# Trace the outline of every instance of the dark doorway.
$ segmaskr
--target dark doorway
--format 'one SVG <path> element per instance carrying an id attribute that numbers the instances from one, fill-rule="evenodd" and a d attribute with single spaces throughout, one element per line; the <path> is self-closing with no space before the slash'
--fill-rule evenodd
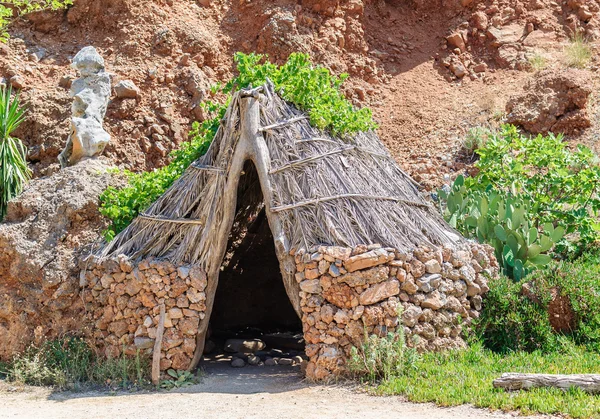
<path id="1" fill-rule="evenodd" d="M 205 352 L 208 361 L 235 361 L 240 359 L 252 365 L 273 365 L 280 359 L 287 358 L 290 363 L 294 357 L 304 356 L 304 345 L 301 322 L 288 297 L 284 286 L 276 253 L 273 238 L 266 215 L 259 179 L 253 163 L 249 161 L 245 164 L 238 188 L 236 215 L 228 243 L 228 248 L 221 269 L 209 326 L 209 334 Z M 236 353 L 228 342 L 235 341 L 248 341 L 258 341 L 257 350 L 244 353 Z"/>

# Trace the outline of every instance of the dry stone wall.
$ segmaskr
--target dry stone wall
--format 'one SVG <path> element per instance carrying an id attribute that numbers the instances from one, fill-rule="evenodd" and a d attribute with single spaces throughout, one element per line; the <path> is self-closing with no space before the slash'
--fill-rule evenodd
<path id="1" fill-rule="evenodd" d="M 457 249 L 444 248 L 440 249 L 419 248 L 412 252 L 403 252 L 375 245 L 351 248 L 323 246 L 312 250 L 294 252 L 297 271 L 295 276 L 300 288 L 302 318 L 308 361 L 305 372 L 309 379 L 324 380 L 343 373 L 352 347 L 361 345 L 366 333 L 383 336 L 403 326 L 408 345 L 425 352 L 464 347 L 463 332 L 480 313 L 483 295 L 488 291 L 487 278 L 498 274 L 498 264 L 490 247 L 472 243 Z M 165 331 L 162 343 L 161 369 L 188 369 L 195 351 L 199 322 L 206 317 L 206 301 L 214 296 L 206 296 L 207 276 L 201 268 L 187 265 L 176 266 L 166 260 L 150 259 L 135 263 L 122 255 L 115 259 L 87 261 L 88 265 L 81 275 L 82 292 L 96 343 L 109 356 L 117 356 L 123 353 L 133 355 L 139 350 L 149 354 L 153 351 L 159 320 L 160 306 L 164 303 L 166 311 Z"/>
<path id="2" fill-rule="evenodd" d="M 312 252 L 295 252 L 297 271 L 296 275 L 301 291 L 302 320 L 306 343 L 306 354 L 310 359 L 306 371 L 307 378 L 321 381 L 345 372 L 345 360 L 350 356 L 352 346 L 360 346 L 366 333 L 383 336 L 403 326 L 408 345 L 423 351 L 433 351 L 464 347 L 463 328 L 469 326 L 481 309 L 482 295 L 488 291 L 487 277 L 498 274 L 498 266 L 491 247 L 476 244 L 469 244 L 460 249 L 439 249 L 420 248 L 411 253 L 398 251 L 376 245 L 351 248 L 333 247 L 320 247 Z"/>
<path id="3" fill-rule="evenodd" d="M 119 356 L 123 351 L 128 355 L 134 355 L 139 350 L 148 354 L 152 353 L 159 323 L 160 305 L 165 304 L 164 338 L 162 342 L 161 369 L 187 369 L 195 352 L 199 323 L 205 317 L 207 276 L 200 268 L 186 265 L 176 266 L 167 261 L 151 259 L 134 264 L 126 257 L 122 255 L 115 259 L 100 261 L 89 260 L 87 269 L 82 272 L 81 283 L 83 296 L 87 306 L 88 318 L 92 324 L 93 330 L 92 334 L 98 347 L 103 349 L 107 356 Z"/>

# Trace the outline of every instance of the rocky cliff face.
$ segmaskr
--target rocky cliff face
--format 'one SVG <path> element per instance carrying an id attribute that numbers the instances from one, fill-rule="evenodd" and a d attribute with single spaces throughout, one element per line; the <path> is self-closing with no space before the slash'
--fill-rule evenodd
<path id="1" fill-rule="evenodd" d="M 87 250 L 90 244 L 100 239 L 105 223 L 98 211 L 98 196 L 109 184 L 120 184 L 119 180 L 107 172 L 110 166 L 100 160 L 87 160 L 73 167 L 65 169 L 49 177 L 34 180 L 20 197 L 9 204 L 7 217 L 0 226 L 0 343 L 0 359 L 5 359 L 16 351 L 23 350 L 29 343 L 46 338 L 51 338 L 67 332 L 82 330 L 83 305 L 79 295 L 79 274 L 76 257 Z"/>

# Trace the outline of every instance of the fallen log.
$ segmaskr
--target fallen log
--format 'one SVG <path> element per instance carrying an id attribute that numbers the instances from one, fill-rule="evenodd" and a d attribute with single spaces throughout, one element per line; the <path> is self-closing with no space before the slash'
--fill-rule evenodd
<path id="1" fill-rule="evenodd" d="M 494 388 L 503 388 L 507 390 L 524 390 L 541 387 L 549 387 L 558 388 L 566 390 L 572 387 L 577 387 L 588 393 L 600 394 L 600 375 L 589 374 L 573 375 L 544 374 L 505 373 L 499 378 L 493 381 Z"/>

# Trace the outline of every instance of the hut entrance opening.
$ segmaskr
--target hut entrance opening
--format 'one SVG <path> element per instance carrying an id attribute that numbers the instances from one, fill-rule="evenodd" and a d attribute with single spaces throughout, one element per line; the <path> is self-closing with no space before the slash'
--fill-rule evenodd
<path id="1" fill-rule="evenodd" d="M 288 297 L 284 286 L 276 253 L 273 238 L 265 212 L 264 203 L 257 172 L 252 161 L 246 161 L 238 188 L 236 214 L 228 243 L 228 247 L 221 269 L 209 326 L 209 334 L 205 348 L 207 360 L 226 360 L 239 356 L 248 362 L 248 355 L 235 354 L 237 347 L 228 347 L 227 342 L 232 339 L 258 342 L 255 348 L 260 348 L 256 354 L 263 362 L 270 357 L 295 356 L 302 354 L 304 347 L 301 322 Z"/>

